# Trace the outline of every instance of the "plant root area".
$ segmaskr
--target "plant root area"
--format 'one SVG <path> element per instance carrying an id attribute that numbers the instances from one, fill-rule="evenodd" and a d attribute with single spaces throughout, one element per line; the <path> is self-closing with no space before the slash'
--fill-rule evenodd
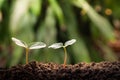
<path id="1" fill-rule="evenodd" d="M 21 65 L 14 66 L 8 69 L 6 69 L 0 68 L 0 80 L 120 80 L 120 64 L 119 60 L 118 62 L 107 62 L 93 63 L 95 62 L 89 63 L 85 63 L 83 62 L 78 64 L 72 65 L 66 65 L 64 68 L 62 64 L 60 65 L 61 64 L 49 63 L 42 63 L 34 61 L 30 62 L 29 64 Z"/>

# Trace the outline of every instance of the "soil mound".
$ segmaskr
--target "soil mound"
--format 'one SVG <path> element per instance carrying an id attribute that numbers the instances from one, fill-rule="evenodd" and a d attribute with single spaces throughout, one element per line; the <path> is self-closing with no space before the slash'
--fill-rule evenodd
<path id="1" fill-rule="evenodd" d="M 120 80 L 120 62 L 106 62 L 94 63 L 94 62 L 87 64 L 89 63 L 81 63 L 73 65 L 66 65 L 65 69 L 63 66 L 64 65 L 61 65 L 53 63 L 41 63 L 34 61 L 33 61 L 28 64 L 24 65 L 20 65 L 14 66 L 8 69 L 0 69 L 0 80 Z"/>

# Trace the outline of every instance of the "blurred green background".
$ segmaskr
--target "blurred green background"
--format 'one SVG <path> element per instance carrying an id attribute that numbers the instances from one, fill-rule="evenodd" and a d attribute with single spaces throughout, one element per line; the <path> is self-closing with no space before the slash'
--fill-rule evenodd
<path id="1" fill-rule="evenodd" d="M 25 64 L 25 50 L 22 48 L 16 45 L 11 41 L 11 37 L 15 37 L 28 43 L 39 41 L 41 41 L 47 44 L 48 46 L 54 43 L 59 42 L 64 42 L 71 39 L 76 39 L 77 41 L 74 45 L 67 47 L 68 55 L 67 63 L 69 64 L 73 64 L 81 62 L 90 62 L 95 61 L 93 62 L 108 61 L 114 61 L 118 60 L 119 56 L 115 52 L 109 45 L 109 43 L 114 42 L 118 39 L 119 35 L 114 33 L 116 32 L 115 31 L 119 32 L 120 24 L 120 7 L 119 5 L 120 1 L 118 0 L 0 0 L 0 67 L 8 67 L 19 64 Z M 61 64 L 63 63 L 64 55 L 63 49 L 59 49 L 55 50 L 46 48 L 43 49 L 35 50 L 30 51 L 29 57 L 29 61 L 36 60 L 40 62 L 53 62 Z M 115 36 L 118 35 L 117 37 Z"/>

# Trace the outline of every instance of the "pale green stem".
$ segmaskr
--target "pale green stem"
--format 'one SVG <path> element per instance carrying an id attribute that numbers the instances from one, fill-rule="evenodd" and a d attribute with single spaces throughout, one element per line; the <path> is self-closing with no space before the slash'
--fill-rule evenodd
<path id="1" fill-rule="evenodd" d="M 26 64 L 28 64 L 28 58 L 29 48 L 26 48 Z"/>
<path id="2" fill-rule="evenodd" d="M 67 59 L 67 52 L 66 47 L 62 47 L 64 48 L 64 55 L 65 53 L 64 58 L 64 62 L 63 67 L 67 66 L 66 65 Z"/>

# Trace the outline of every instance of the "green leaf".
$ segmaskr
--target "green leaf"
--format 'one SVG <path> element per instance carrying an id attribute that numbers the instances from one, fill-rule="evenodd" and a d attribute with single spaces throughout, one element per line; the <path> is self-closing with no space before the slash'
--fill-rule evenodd
<path id="1" fill-rule="evenodd" d="M 27 44 L 24 42 L 20 40 L 13 37 L 12 36 L 12 41 L 16 43 L 16 45 L 27 48 Z"/>
<path id="2" fill-rule="evenodd" d="M 72 39 L 68 41 L 66 41 L 64 46 L 66 47 L 75 43 L 76 41 L 76 39 Z"/>
<path id="3" fill-rule="evenodd" d="M 46 44 L 42 42 L 36 42 L 30 46 L 29 49 L 38 49 L 46 47 Z"/>
<path id="4" fill-rule="evenodd" d="M 47 48 L 50 48 L 57 49 L 63 47 L 63 43 L 56 43 L 52 44 L 52 45 Z"/>

